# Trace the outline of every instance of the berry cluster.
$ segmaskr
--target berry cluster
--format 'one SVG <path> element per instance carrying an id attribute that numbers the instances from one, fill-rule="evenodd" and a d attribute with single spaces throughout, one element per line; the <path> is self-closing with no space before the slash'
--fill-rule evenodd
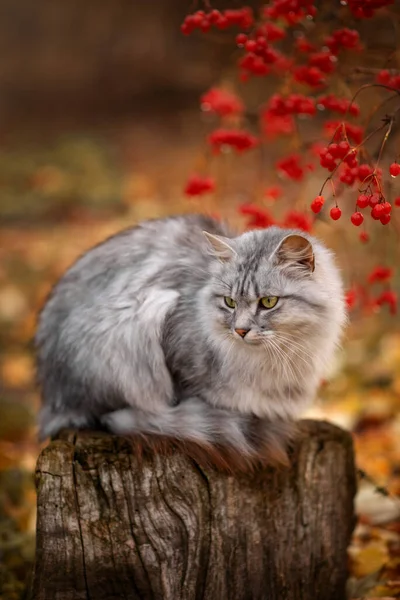
<path id="1" fill-rule="evenodd" d="M 374 16 L 376 10 L 382 7 L 388 6 L 394 4 L 394 0 L 347 0 L 348 5 L 354 16 L 361 18 L 370 18 Z"/>
<path id="2" fill-rule="evenodd" d="M 212 26 L 222 30 L 235 26 L 241 29 L 248 30 L 254 25 L 254 18 L 252 9 L 248 7 L 244 7 L 240 9 L 229 9 L 222 11 L 216 10 L 212 10 L 206 13 L 200 9 L 193 14 L 186 16 L 181 26 L 181 32 L 186 35 L 190 35 L 193 31 L 197 29 L 205 33 L 209 31 Z"/>
<path id="3" fill-rule="evenodd" d="M 258 76 L 264 76 L 271 72 L 273 66 L 276 73 L 285 68 L 288 68 L 291 63 L 286 57 L 272 46 L 269 42 L 267 36 L 257 33 L 255 38 L 244 40 L 244 34 L 239 34 L 236 39 L 236 42 L 239 47 L 244 47 L 246 54 L 238 60 L 238 66 L 242 73 L 248 75 L 252 74 Z"/>
<path id="4" fill-rule="evenodd" d="M 361 225 L 364 220 L 364 216 L 359 211 L 359 209 L 371 208 L 370 216 L 375 220 L 379 220 L 383 225 L 387 225 L 391 219 L 391 213 L 392 207 L 390 203 L 384 199 L 383 195 L 379 193 L 372 193 L 369 190 L 369 193 L 361 193 L 358 195 L 356 203 L 358 209 L 351 216 L 351 222 L 356 226 Z"/>
<path id="5" fill-rule="evenodd" d="M 299 52 L 308 53 L 316 51 L 316 46 L 312 43 L 302 34 L 299 34 L 295 41 L 295 47 Z"/>
<path id="6" fill-rule="evenodd" d="M 350 153 L 350 144 L 346 141 L 342 141 L 339 143 L 332 143 L 320 150 L 320 163 L 322 167 L 327 169 L 332 172 L 338 165 L 337 161 L 344 161 L 350 166 L 355 166 L 356 158 L 356 153 L 353 149 Z"/>
<path id="7" fill-rule="evenodd" d="M 316 112 L 316 108 L 314 99 L 300 94 L 291 94 L 286 97 L 280 94 L 274 94 L 266 105 L 262 108 L 262 112 L 267 113 L 268 118 L 277 116 L 280 117 L 290 115 L 308 115 L 313 116 Z"/>
<path id="8" fill-rule="evenodd" d="M 314 0 L 272 0 L 269 6 L 265 7 L 264 12 L 264 16 L 272 20 L 284 19 L 288 25 L 293 25 L 308 17 L 313 17 L 316 13 L 316 9 L 314 5 Z"/>
<path id="9" fill-rule="evenodd" d="M 319 27 L 302 26 L 306 34 L 297 31 L 290 32 L 289 28 L 305 20 L 311 21 L 323 7 L 314 0 L 269 0 L 256 19 L 249 7 L 230 10 L 200 10 L 187 17 L 182 26 L 183 33 L 189 34 L 196 29 L 207 33 L 212 27 L 222 30 L 237 26 L 236 45 L 242 51 L 237 63 L 240 80 L 246 81 L 253 76 L 264 77 L 270 75 L 281 77 L 278 93 L 272 94 L 259 111 L 259 127 L 263 135 L 260 139 L 248 131 L 237 128 L 246 109 L 241 99 L 229 89 L 213 87 L 201 97 L 201 109 L 226 120 L 221 127 L 209 133 L 208 142 L 215 154 L 232 151 L 241 153 L 278 136 L 295 133 L 292 146 L 296 152 L 282 158 L 276 164 L 277 176 L 299 182 L 304 179 L 307 172 L 315 167 L 302 156 L 300 148 L 307 148 L 311 155 L 317 155 L 321 166 L 329 172 L 318 196 L 312 200 L 309 213 L 290 209 L 277 222 L 272 213 L 278 203 L 272 202 L 282 193 L 271 188 L 265 192 L 266 203 L 271 210 L 252 202 L 240 205 L 239 211 L 246 219 L 248 227 L 265 228 L 274 224 L 309 231 L 318 219 L 314 215 L 324 212 L 334 221 L 341 219 L 343 212 L 354 226 L 360 228 L 358 238 L 363 244 L 369 241 L 369 233 L 361 226 L 367 218 L 385 225 L 391 222 L 392 206 L 400 207 L 400 196 L 386 200 L 384 187 L 389 176 L 400 179 L 400 164 L 396 161 L 382 169 L 386 156 L 388 136 L 395 132 L 395 113 L 384 116 L 381 126 L 371 132 L 372 117 L 365 120 L 365 127 L 348 121 L 360 117 L 360 106 L 352 100 L 343 98 L 331 92 L 338 88 L 344 71 L 337 69 L 344 51 L 359 51 L 362 47 L 358 30 L 340 27 L 321 37 Z M 394 313 L 397 299 L 389 288 L 373 299 L 364 285 L 350 290 L 347 299 L 350 306 L 359 305 L 375 308 L 386 304 Z M 315 117 L 319 109 L 319 117 L 326 117 L 325 111 L 330 111 L 343 120 L 324 120 L 322 130 L 326 140 L 324 147 L 303 140 L 303 125 L 299 117 Z M 342 0 L 342 5 L 348 4 L 353 15 L 359 18 L 369 18 L 379 8 L 393 4 L 394 0 Z M 194 175 L 186 182 L 185 193 L 189 196 L 199 196 L 216 189 L 213 178 Z M 393 69 L 383 69 L 376 75 L 375 83 L 400 91 L 400 71 Z M 352 191 L 354 195 L 354 210 L 343 210 L 341 194 Z M 283 52 L 285 45 L 279 43 L 289 35 L 293 35 L 295 51 L 288 55 Z M 382 271 L 377 271 L 369 283 L 388 281 Z M 332 187 L 333 199 L 328 203 L 323 191 L 328 182 Z M 374 150 L 373 145 L 379 134 L 370 142 L 371 136 L 382 131 L 380 149 Z M 367 164 L 371 156 L 377 156 L 375 163 Z"/>
<path id="10" fill-rule="evenodd" d="M 337 55 L 342 49 L 351 50 L 360 50 L 361 48 L 359 33 L 355 30 L 353 30 L 346 28 L 336 30 L 331 36 L 330 36 L 325 39 L 325 46 L 327 46 L 333 54 Z"/>
<path id="11" fill-rule="evenodd" d="M 302 65 L 304 66 L 299 66 L 294 69 L 293 74 L 294 79 L 298 82 L 307 85 L 311 87 L 320 87 L 325 84 L 326 80 L 324 74 L 320 68 L 316 66 L 310 66 Z"/>
<path id="12" fill-rule="evenodd" d="M 214 130 L 208 137 L 208 142 L 213 148 L 214 152 L 218 154 L 225 147 L 230 147 L 234 149 L 238 152 L 242 152 L 254 148 L 258 143 L 258 139 L 247 131 L 232 129 L 221 129 Z"/>
<path id="13" fill-rule="evenodd" d="M 372 270 L 368 277 L 368 283 L 371 284 L 379 282 L 380 283 L 388 282 L 392 278 L 393 274 L 393 269 L 379 265 Z"/>
<path id="14" fill-rule="evenodd" d="M 328 51 L 321 51 L 319 52 L 315 52 L 310 55 L 308 62 L 309 66 L 313 67 L 317 67 L 322 73 L 326 74 L 330 74 L 335 71 L 336 68 L 337 58 L 334 54 Z"/>
<path id="15" fill-rule="evenodd" d="M 260 116 L 260 122 L 261 128 L 263 132 L 267 139 L 274 139 L 278 136 L 284 135 L 288 135 L 292 134 L 295 129 L 295 123 L 294 119 L 292 115 L 288 115 L 278 116 L 270 114 L 268 110 L 262 110 Z"/>
<path id="16" fill-rule="evenodd" d="M 392 73 L 386 69 L 385 70 L 381 70 L 378 74 L 376 78 L 376 82 L 380 84 L 388 86 L 395 89 L 400 90 L 400 73 Z"/>
<path id="17" fill-rule="evenodd" d="M 364 131 L 363 127 L 356 125 L 343 121 L 330 120 L 325 122 L 324 127 L 324 132 L 328 138 L 332 138 L 333 141 L 338 142 L 344 137 L 358 145 L 362 143 L 364 136 Z"/>
<path id="18" fill-rule="evenodd" d="M 290 210 L 285 215 L 282 223 L 282 227 L 289 228 L 299 229 L 306 232 L 311 232 L 312 228 L 313 222 L 308 214 L 294 210 Z"/>
<path id="19" fill-rule="evenodd" d="M 386 304 L 389 306 L 390 313 L 394 316 L 397 312 L 397 305 L 398 301 L 397 294 L 392 290 L 386 290 L 380 294 L 375 300 L 375 304 L 378 308 Z"/>
<path id="20" fill-rule="evenodd" d="M 333 112 L 337 112 L 343 115 L 347 113 L 352 116 L 357 117 L 360 115 L 360 109 L 358 104 L 347 99 L 339 98 L 333 94 L 329 94 L 319 97 L 316 101 L 318 108 L 322 108 Z"/>
<path id="21" fill-rule="evenodd" d="M 244 112 L 244 104 L 237 95 L 225 89 L 211 88 L 207 93 L 203 94 L 200 101 L 201 109 L 205 112 L 212 112 L 222 117 L 230 115 L 240 114 Z"/>
<path id="22" fill-rule="evenodd" d="M 252 228 L 265 228 L 274 225 L 275 221 L 271 214 L 267 210 L 249 202 L 248 204 L 244 204 L 239 207 L 239 213 L 247 217 L 248 216 L 247 227 Z"/>
<path id="23" fill-rule="evenodd" d="M 215 190 L 215 182 L 213 178 L 209 177 L 205 177 L 195 174 L 188 179 L 184 189 L 184 193 L 188 196 L 197 196 L 212 192 Z"/>
<path id="24" fill-rule="evenodd" d="M 284 158 L 283 158 L 276 163 L 276 167 L 281 174 L 286 177 L 295 181 L 301 181 L 304 177 L 306 170 L 312 170 L 313 166 L 310 164 L 305 165 L 305 166 L 301 164 L 301 156 L 297 154 L 292 154 Z"/>

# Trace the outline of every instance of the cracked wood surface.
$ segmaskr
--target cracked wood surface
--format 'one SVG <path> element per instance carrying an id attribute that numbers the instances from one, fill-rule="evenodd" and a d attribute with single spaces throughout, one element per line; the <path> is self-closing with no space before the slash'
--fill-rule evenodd
<path id="1" fill-rule="evenodd" d="M 290 469 L 261 468 L 252 473 L 231 475 L 201 466 L 170 443 L 170 452 L 162 454 L 146 449 L 139 456 L 128 439 L 100 433 L 66 432 L 44 449 L 38 461 L 36 476 L 38 495 L 37 552 L 32 588 L 32 600 L 110 600 L 114 599 L 217 600 L 343 600 L 346 577 L 346 549 L 354 523 L 353 498 L 355 491 L 355 473 L 351 435 L 324 422 L 302 421 L 302 434 L 293 451 Z"/>

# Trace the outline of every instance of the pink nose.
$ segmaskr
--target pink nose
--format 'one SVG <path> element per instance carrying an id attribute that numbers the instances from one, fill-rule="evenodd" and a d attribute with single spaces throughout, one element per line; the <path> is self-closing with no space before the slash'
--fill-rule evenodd
<path id="1" fill-rule="evenodd" d="M 239 334 L 243 339 L 249 331 L 249 329 L 235 329 L 235 332 Z"/>

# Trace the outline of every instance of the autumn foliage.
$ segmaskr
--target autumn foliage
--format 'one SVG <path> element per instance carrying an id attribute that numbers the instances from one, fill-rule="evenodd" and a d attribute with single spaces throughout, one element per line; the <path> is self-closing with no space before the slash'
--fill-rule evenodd
<path id="1" fill-rule="evenodd" d="M 283 154 L 273 163 L 277 182 L 270 182 L 280 192 L 270 195 L 268 189 L 255 193 L 250 200 L 237 206 L 238 213 L 243 216 L 247 227 L 267 227 L 274 224 L 313 231 L 318 222 L 330 223 L 335 227 L 345 226 L 356 239 L 360 251 L 365 253 L 372 236 L 379 239 L 390 231 L 398 232 L 394 214 L 400 207 L 400 155 L 395 139 L 400 112 L 400 73 L 393 63 L 393 55 L 382 54 L 380 68 L 365 66 L 364 54 L 368 48 L 360 32 L 365 31 L 364 23 L 377 18 L 391 20 L 394 0 L 348 0 L 344 2 L 327 3 L 310 0 L 272 0 L 255 11 L 246 6 L 220 11 L 205 2 L 203 9 L 186 16 L 181 27 L 183 35 L 224 35 L 232 48 L 232 59 L 236 64 L 236 78 L 205 92 L 200 99 L 201 110 L 214 118 L 205 142 L 211 156 L 253 153 L 256 170 L 257 153 L 284 139 L 291 150 Z M 369 273 L 360 281 L 353 282 L 347 296 L 349 309 L 357 307 L 370 313 L 386 305 L 392 314 L 396 313 L 397 297 L 391 284 L 394 271 L 389 266 L 378 264 L 370 257 Z M 190 176 L 184 192 L 190 196 L 218 193 L 218 177 L 212 177 L 206 168 Z M 296 199 L 284 205 L 285 186 L 291 182 L 303 185 L 310 177 L 317 187 L 306 205 L 300 208 Z M 258 106 L 255 120 L 243 97 L 250 97 L 245 87 L 256 82 L 266 96 Z M 395 263 L 395 257 L 386 256 L 384 261 Z M 305 125 L 314 136 L 304 135 Z M 334 7 L 337 19 L 332 17 Z M 351 68 L 345 68 L 350 60 Z"/>

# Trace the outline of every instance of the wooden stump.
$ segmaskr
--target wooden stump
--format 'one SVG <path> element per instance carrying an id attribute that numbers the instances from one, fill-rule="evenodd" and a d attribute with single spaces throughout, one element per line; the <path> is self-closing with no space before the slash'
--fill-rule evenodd
<path id="1" fill-rule="evenodd" d="M 35 600 L 77 600 L 146 599 L 185 600 L 197 599 L 218 600 L 344 600 L 347 571 L 346 550 L 354 524 L 353 501 L 355 490 L 355 473 L 351 435 L 324 422 L 303 421 L 301 425 L 302 435 L 293 452 L 290 468 L 280 470 L 269 467 L 248 474 L 230 475 L 201 467 L 177 448 L 164 456 L 148 450 L 139 458 L 128 439 L 98 433 L 67 432 L 43 450 L 37 466 L 38 513 L 37 534 L 37 554 L 31 596 Z"/>

